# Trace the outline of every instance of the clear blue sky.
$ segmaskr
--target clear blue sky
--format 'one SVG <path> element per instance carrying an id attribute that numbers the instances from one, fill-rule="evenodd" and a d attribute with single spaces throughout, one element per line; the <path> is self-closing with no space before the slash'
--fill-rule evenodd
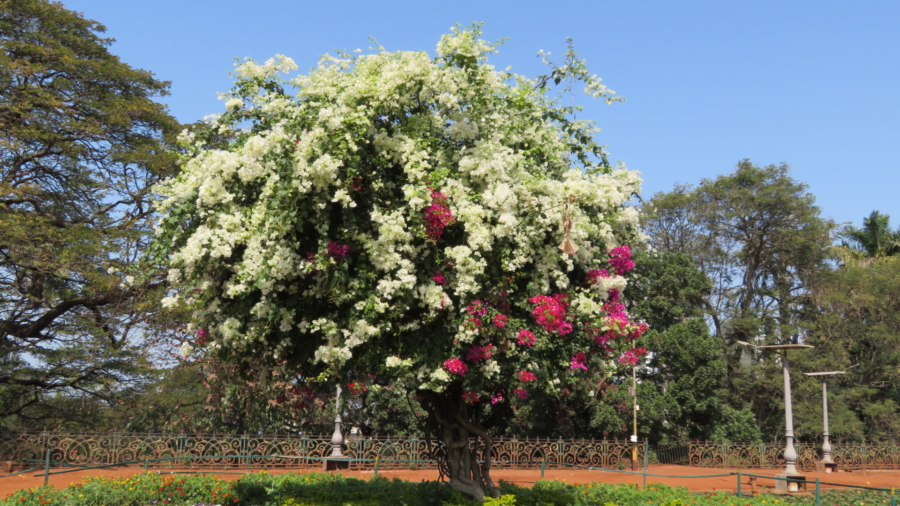
<path id="1" fill-rule="evenodd" d="M 787 162 L 795 179 L 808 183 L 825 217 L 857 225 L 875 208 L 892 215 L 894 226 L 900 225 L 900 4 L 897 0 L 865 0 L 853 3 L 829 0 L 695 1 L 495 1 L 320 1 L 280 0 L 236 1 L 160 0 L 149 2 L 122 0 L 67 0 L 64 5 L 108 26 L 107 35 L 117 39 L 111 50 L 130 65 L 148 70 L 173 84 L 167 101 L 174 116 L 186 123 L 223 110 L 215 93 L 228 90 L 234 58 L 248 56 L 261 61 L 277 53 L 292 57 L 302 70 L 316 64 L 319 55 L 334 49 L 368 48 L 371 35 L 389 50 L 426 50 L 433 53 L 438 38 L 456 23 L 484 22 L 485 39 L 510 38 L 491 62 L 532 77 L 546 72 L 535 55 L 540 48 L 562 58 L 566 37 L 572 37 L 590 69 L 629 101 L 608 106 L 600 102 L 588 103 L 583 117 L 597 120 L 612 160 L 621 160 L 644 175 L 644 196 L 731 172 L 739 159 L 749 158 L 758 165 Z"/>

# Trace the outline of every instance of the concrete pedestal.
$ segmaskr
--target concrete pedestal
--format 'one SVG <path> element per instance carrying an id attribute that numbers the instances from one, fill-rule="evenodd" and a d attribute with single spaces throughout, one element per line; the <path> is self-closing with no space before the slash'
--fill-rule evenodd
<path id="1" fill-rule="evenodd" d="M 833 462 L 816 462 L 816 471 L 819 473 L 837 473 L 838 469 L 838 464 Z"/>
<path id="2" fill-rule="evenodd" d="M 323 471 L 332 471 L 344 469 L 348 469 L 351 459 L 350 457 L 324 457 L 323 460 Z"/>
<path id="3" fill-rule="evenodd" d="M 798 474 L 781 473 L 776 475 L 775 486 L 776 491 L 789 493 L 792 492 L 798 492 L 805 491 L 807 488 L 805 481 L 807 476 Z"/>

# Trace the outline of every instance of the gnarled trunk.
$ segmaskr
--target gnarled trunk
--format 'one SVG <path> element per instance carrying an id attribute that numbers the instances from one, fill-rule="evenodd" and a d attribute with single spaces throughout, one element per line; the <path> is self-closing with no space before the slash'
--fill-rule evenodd
<path id="1" fill-rule="evenodd" d="M 427 393 L 425 405 L 430 415 L 432 429 L 442 442 L 446 452 L 446 460 L 443 471 L 447 476 L 451 487 L 475 499 L 483 499 L 486 495 L 495 498 L 500 496 L 500 492 L 490 476 L 492 439 L 487 431 L 477 422 L 477 409 L 473 409 L 457 395 Z M 474 443 L 469 439 L 474 436 Z"/>

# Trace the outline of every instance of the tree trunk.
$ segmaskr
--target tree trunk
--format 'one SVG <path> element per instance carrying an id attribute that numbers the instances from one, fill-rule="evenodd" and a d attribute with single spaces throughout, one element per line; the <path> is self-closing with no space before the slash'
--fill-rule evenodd
<path id="1" fill-rule="evenodd" d="M 486 496 L 497 498 L 500 494 L 499 488 L 494 483 L 490 475 L 492 439 L 487 431 L 478 424 L 476 409 L 471 409 L 458 395 L 448 394 L 427 393 L 425 396 L 428 401 L 425 405 L 429 412 L 433 428 L 442 442 L 446 451 L 447 476 L 451 487 L 474 499 L 482 500 Z M 474 444 L 470 439 L 474 435 Z"/>

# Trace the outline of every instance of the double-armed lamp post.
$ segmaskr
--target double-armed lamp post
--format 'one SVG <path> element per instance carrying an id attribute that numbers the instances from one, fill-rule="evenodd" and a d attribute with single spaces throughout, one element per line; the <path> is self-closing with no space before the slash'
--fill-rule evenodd
<path id="1" fill-rule="evenodd" d="M 768 350 L 781 352 L 781 359 L 784 381 L 785 427 L 786 446 L 784 452 L 786 466 L 783 472 L 776 475 L 775 485 L 777 490 L 784 492 L 798 492 L 805 487 L 805 476 L 799 473 L 796 468 L 796 462 L 798 455 L 794 446 L 794 438 L 789 363 L 787 355 L 787 350 L 798 349 L 811 349 L 813 345 L 799 344 L 788 344 L 756 346 L 742 341 L 737 341 L 742 345 L 754 347 L 761 350 Z"/>

